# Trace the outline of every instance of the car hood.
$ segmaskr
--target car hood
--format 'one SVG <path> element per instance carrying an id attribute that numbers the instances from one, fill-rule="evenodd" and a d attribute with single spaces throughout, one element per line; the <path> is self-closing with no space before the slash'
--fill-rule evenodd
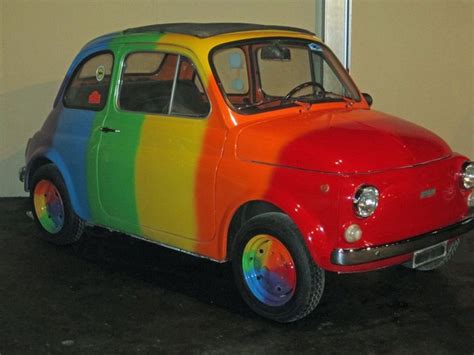
<path id="1" fill-rule="evenodd" d="M 295 115 L 280 117 L 258 122 L 242 128 L 237 140 L 236 153 L 239 159 L 260 163 L 331 173 L 365 173 L 407 167 L 445 158 L 452 154 L 448 145 L 440 138 L 431 132 L 410 122 L 373 110 L 357 110 L 345 109 L 337 111 L 305 112 Z"/>

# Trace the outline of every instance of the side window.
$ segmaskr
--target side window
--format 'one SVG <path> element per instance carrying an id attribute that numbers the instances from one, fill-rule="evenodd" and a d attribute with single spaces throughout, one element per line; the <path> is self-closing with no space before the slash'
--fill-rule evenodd
<path id="1" fill-rule="evenodd" d="M 165 114 L 171 114 L 198 117 L 206 116 L 211 108 L 202 84 L 193 65 L 187 58 L 174 54 L 168 54 L 156 52 L 137 52 L 129 55 L 126 59 L 122 77 L 122 82 L 119 97 L 119 107 L 124 110 L 144 113 Z M 179 57 L 179 68 L 178 73 L 175 72 Z M 174 83 L 176 73 L 176 83 Z"/>
<path id="2" fill-rule="evenodd" d="M 210 110 L 210 105 L 201 81 L 194 66 L 188 58 L 181 56 L 180 59 L 179 70 L 174 94 L 172 104 L 171 114 L 198 117 L 206 117 Z"/>
<path id="3" fill-rule="evenodd" d="M 169 109 L 169 104 L 171 97 L 172 88 L 177 59 L 178 56 L 174 54 L 166 54 L 155 52 L 136 52 L 127 56 L 122 76 L 122 82 L 119 97 L 119 107 L 124 110 L 147 113 L 167 113 Z"/>
<path id="4" fill-rule="evenodd" d="M 104 108 L 107 98 L 110 84 L 110 80 L 113 64 L 113 55 L 110 53 L 103 53 L 92 57 L 83 62 L 70 81 L 65 93 L 63 101 L 66 107 L 90 110 L 100 110 Z"/>

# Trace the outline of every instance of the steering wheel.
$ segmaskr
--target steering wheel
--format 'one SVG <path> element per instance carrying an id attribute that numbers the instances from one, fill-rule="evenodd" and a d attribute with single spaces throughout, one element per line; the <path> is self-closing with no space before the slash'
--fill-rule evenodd
<path id="1" fill-rule="evenodd" d="M 321 90 L 324 94 L 325 91 L 324 86 L 316 82 L 312 81 L 308 81 L 301 84 L 300 84 L 289 91 L 287 95 L 283 98 L 283 101 L 289 100 L 292 97 L 298 92 L 307 87 L 315 87 L 321 89 Z"/>

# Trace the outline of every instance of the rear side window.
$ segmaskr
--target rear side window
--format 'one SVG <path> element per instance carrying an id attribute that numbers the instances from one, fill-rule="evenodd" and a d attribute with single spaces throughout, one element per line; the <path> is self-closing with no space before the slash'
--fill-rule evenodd
<path id="1" fill-rule="evenodd" d="M 90 110 L 100 110 L 104 108 L 107 99 L 110 83 L 111 74 L 113 65 L 113 55 L 110 53 L 101 53 L 87 59 L 78 67 L 69 84 L 64 96 L 64 104 L 66 107 Z"/>

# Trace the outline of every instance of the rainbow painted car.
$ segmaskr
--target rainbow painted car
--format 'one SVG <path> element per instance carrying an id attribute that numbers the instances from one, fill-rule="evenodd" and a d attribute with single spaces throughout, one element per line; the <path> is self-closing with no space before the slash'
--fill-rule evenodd
<path id="1" fill-rule="evenodd" d="M 182 23 L 138 27 L 100 37 L 85 45 L 72 64 L 57 95 L 54 107 L 41 129 L 29 140 L 26 152 L 26 166 L 20 173 L 26 191 L 30 191 L 34 217 L 44 239 L 57 244 L 70 244 L 80 241 L 86 225 L 101 226 L 219 262 L 232 261 L 237 286 L 245 301 L 260 315 L 283 323 L 306 317 L 317 305 L 324 289 L 325 271 L 342 272 L 366 271 L 399 264 L 419 270 L 432 270 L 446 263 L 456 251 L 460 237 L 474 228 L 474 163 L 454 152 L 438 136 L 409 122 L 370 109 L 371 95 L 361 93 L 329 48 L 308 31 L 296 28 L 233 23 L 207 24 Z"/>

